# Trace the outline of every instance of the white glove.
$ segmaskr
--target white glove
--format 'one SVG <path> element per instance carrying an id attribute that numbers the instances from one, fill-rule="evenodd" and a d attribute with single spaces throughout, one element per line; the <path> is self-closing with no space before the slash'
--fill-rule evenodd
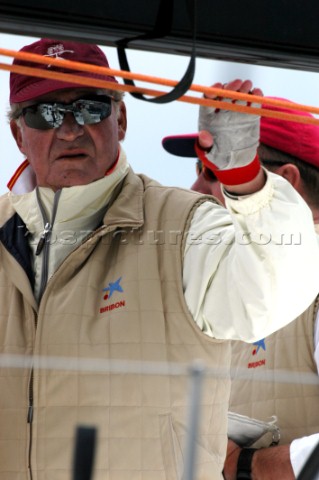
<path id="1" fill-rule="evenodd" d="M 270 437 L 271 439 L 268 446 L 277 445 L 280 440 L 280 428 L 276 425 L 277 417 L 273 416 L 266 422 L 262 421 L 230 411 L 228 413 L 228 432 L 227 430 L 228 437 L 241 447 L 249 447 L 260 439 L 265 435 L 270 433 L 271 435 L 264 438 L 265 443 Z"/>
<path id="2" fill-rule="evenodd" d="M 208 159 L 221 170 L 242 167 L 251 163 L 254 159 L 256 155 L 259 143 L 260 131 L 260 116 L 225 110 L 220 110 L 216 112 L 215 108 L 201 106 L 199 114 L 199 130 L 208 130 L 213 136 L 214 142 L 213 147 L 210 152 L 206 155 Z M 225 99 L 222 101 L 229 101 Z"/>
<path id="3" fill-rule="evenodd" d="M 213 171 L 222 184 L 235 185 L 248 182 L 254 179 L 257 175 L 260 169 L 260 164 L 257 155 L 257 148 L 259 144 L 260 130 L 260 117 L 257 115 L 248 114 L 227 110 L 217 110 L 212 107 L 201 106 L 199 113 L 199 131 L 206 130 L 213 136 L 213 146 L 209 152 L 202 150 L 198 144 L 196 150 L 199 157 L 207 167 Z M 252 85 L 250 81 L 242 82 L 238 79 L 228 84 L 232 89 L 240 91 L 248 85 Z M 224 98 L 223 102 L 231 102 L 231 100 Z M 252 92 L 261 92 L 258 88 Z"/>

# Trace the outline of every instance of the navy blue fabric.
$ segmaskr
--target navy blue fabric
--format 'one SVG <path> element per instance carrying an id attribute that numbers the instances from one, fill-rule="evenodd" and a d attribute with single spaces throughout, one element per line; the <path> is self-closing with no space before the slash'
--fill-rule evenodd
<path id="1" fill-rule="evenodd" d="M 28 239 L 29 233 L 24 223 L 19 215 L 15 213 L 3 226 L 0 230 L 0 240 L 5 247 L 18 262 L 27 274 L 32 288 L 34 287 L 34 273 L 32 268 L 31 255 L 31 250 L 29 246 Z"/>

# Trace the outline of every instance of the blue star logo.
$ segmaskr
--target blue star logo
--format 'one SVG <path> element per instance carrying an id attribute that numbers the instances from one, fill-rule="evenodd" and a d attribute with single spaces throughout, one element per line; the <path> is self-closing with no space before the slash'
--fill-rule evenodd
<path id="1" fill-rule="evenodd" d="M 119 277 L 115 282 L 110 282 L 107 287 L 103 289 L 103 291 L 108 292 L 109 292 L 108 297 L 109 298 L 112 296 L 115 291 L 122 292 L 123 292 L 123 290 L 120 284 L 121 278 L 123 277 Z"/>
<path id="2" fill-rule="evenodd" d="M 257 346 L 256 355 L 261 347 L 264 351 L 266 351 L 265 340 L 266 339 L 263 339 L 259 341 L 253 343 L 254 346 Z"/>

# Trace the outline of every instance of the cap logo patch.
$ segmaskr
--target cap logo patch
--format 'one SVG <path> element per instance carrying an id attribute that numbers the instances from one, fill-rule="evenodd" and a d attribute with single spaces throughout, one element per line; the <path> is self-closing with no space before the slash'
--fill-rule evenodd
<path id="1" fill-rule="evenodd" d="M 61 57 L 62 54 L 67 53 L 74 53 L 74 51 L 65 49 L 63 44 L 60 43 L 52 46 L 47 49 L 47 54 L 43 55 L 45 56 L 59 58 L 63 59 L 63 57 Z"/>

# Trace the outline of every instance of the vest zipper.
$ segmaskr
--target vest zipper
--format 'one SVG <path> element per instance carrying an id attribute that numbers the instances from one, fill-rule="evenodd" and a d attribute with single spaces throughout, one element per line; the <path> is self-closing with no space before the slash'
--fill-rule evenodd
<path id="1" fill-rule="evenodd" d="M 39 206 L 43 219 L 44 229 L 42 233 L 38 244 L 36 250 L 36 255 L 43 253 L 41 278 L 39 292 L 39 297 L 38 301 L 40 302 L 48 280 L 49 262 L 50 240 L 55 219 L 59 202 L 60 197 L 62 190 L 57 191 L 54 196 L 52 211 L 52 217 L 50 223 L 44 208 L 41 201 L 38 188 L 37 187 L 36 193 Z"/>
<path id="2" fill-rule="evenodd" d="M 28 454 L 28 466 L 30 478 L 30 480 L 33 478 L 31 466 L 31 462 L 32 440 L 32 432 L 33 410 L 33 368 L 31 371 L 29 386 L 29 405 L 28 409 L 27 422 L 30 426 L 29 427 L 29 432 L 30 436 Z"/>
<path id="3" fill-rule="evenodd" d="M 35 255 L 39 255 L 43 253 L 41 277 L 38 302 L 40 302 L 48 280 L 48 269 L 50 244 L 50 240 L 53 227 L 57 211 L 61 190 L 60 190 L 55 193 L 52 211 L 52 216 L 51 223 L 49 222 L 44 208 L 41 201 L 38 188 L 37 187 L 36 192 L 38 203 L 41 213 L 43 219 L 44 229 L 40 237 L 36 250 Z M 29 386 L 28 399 L 29 403 L 28 407 L 27 422 L 29 425 L 30 438 L 29 442 L 28 461 L 28 465 L 30 480 L 33 478 L 31 464 L 32 440 L 32 431 L 33 417 L 34 403 L 33 399 L 34 373 L 33 366 L 31 372 Z M 37 329 L 37 320 L 35 320 L 35 329 Z"/>
<path id="4" fill-rule="evenodd" d="M 52 230 L 52 227 L 50 223 L 48 222 L 47 222 L 44 227 L 44 229 L 43 233 L 42 233 L 38 244 L 36 250 L 35 255 L 37 256 L 42 252 L 44 245 L 47 241 L 47 238 L 49 234 Z"/>

